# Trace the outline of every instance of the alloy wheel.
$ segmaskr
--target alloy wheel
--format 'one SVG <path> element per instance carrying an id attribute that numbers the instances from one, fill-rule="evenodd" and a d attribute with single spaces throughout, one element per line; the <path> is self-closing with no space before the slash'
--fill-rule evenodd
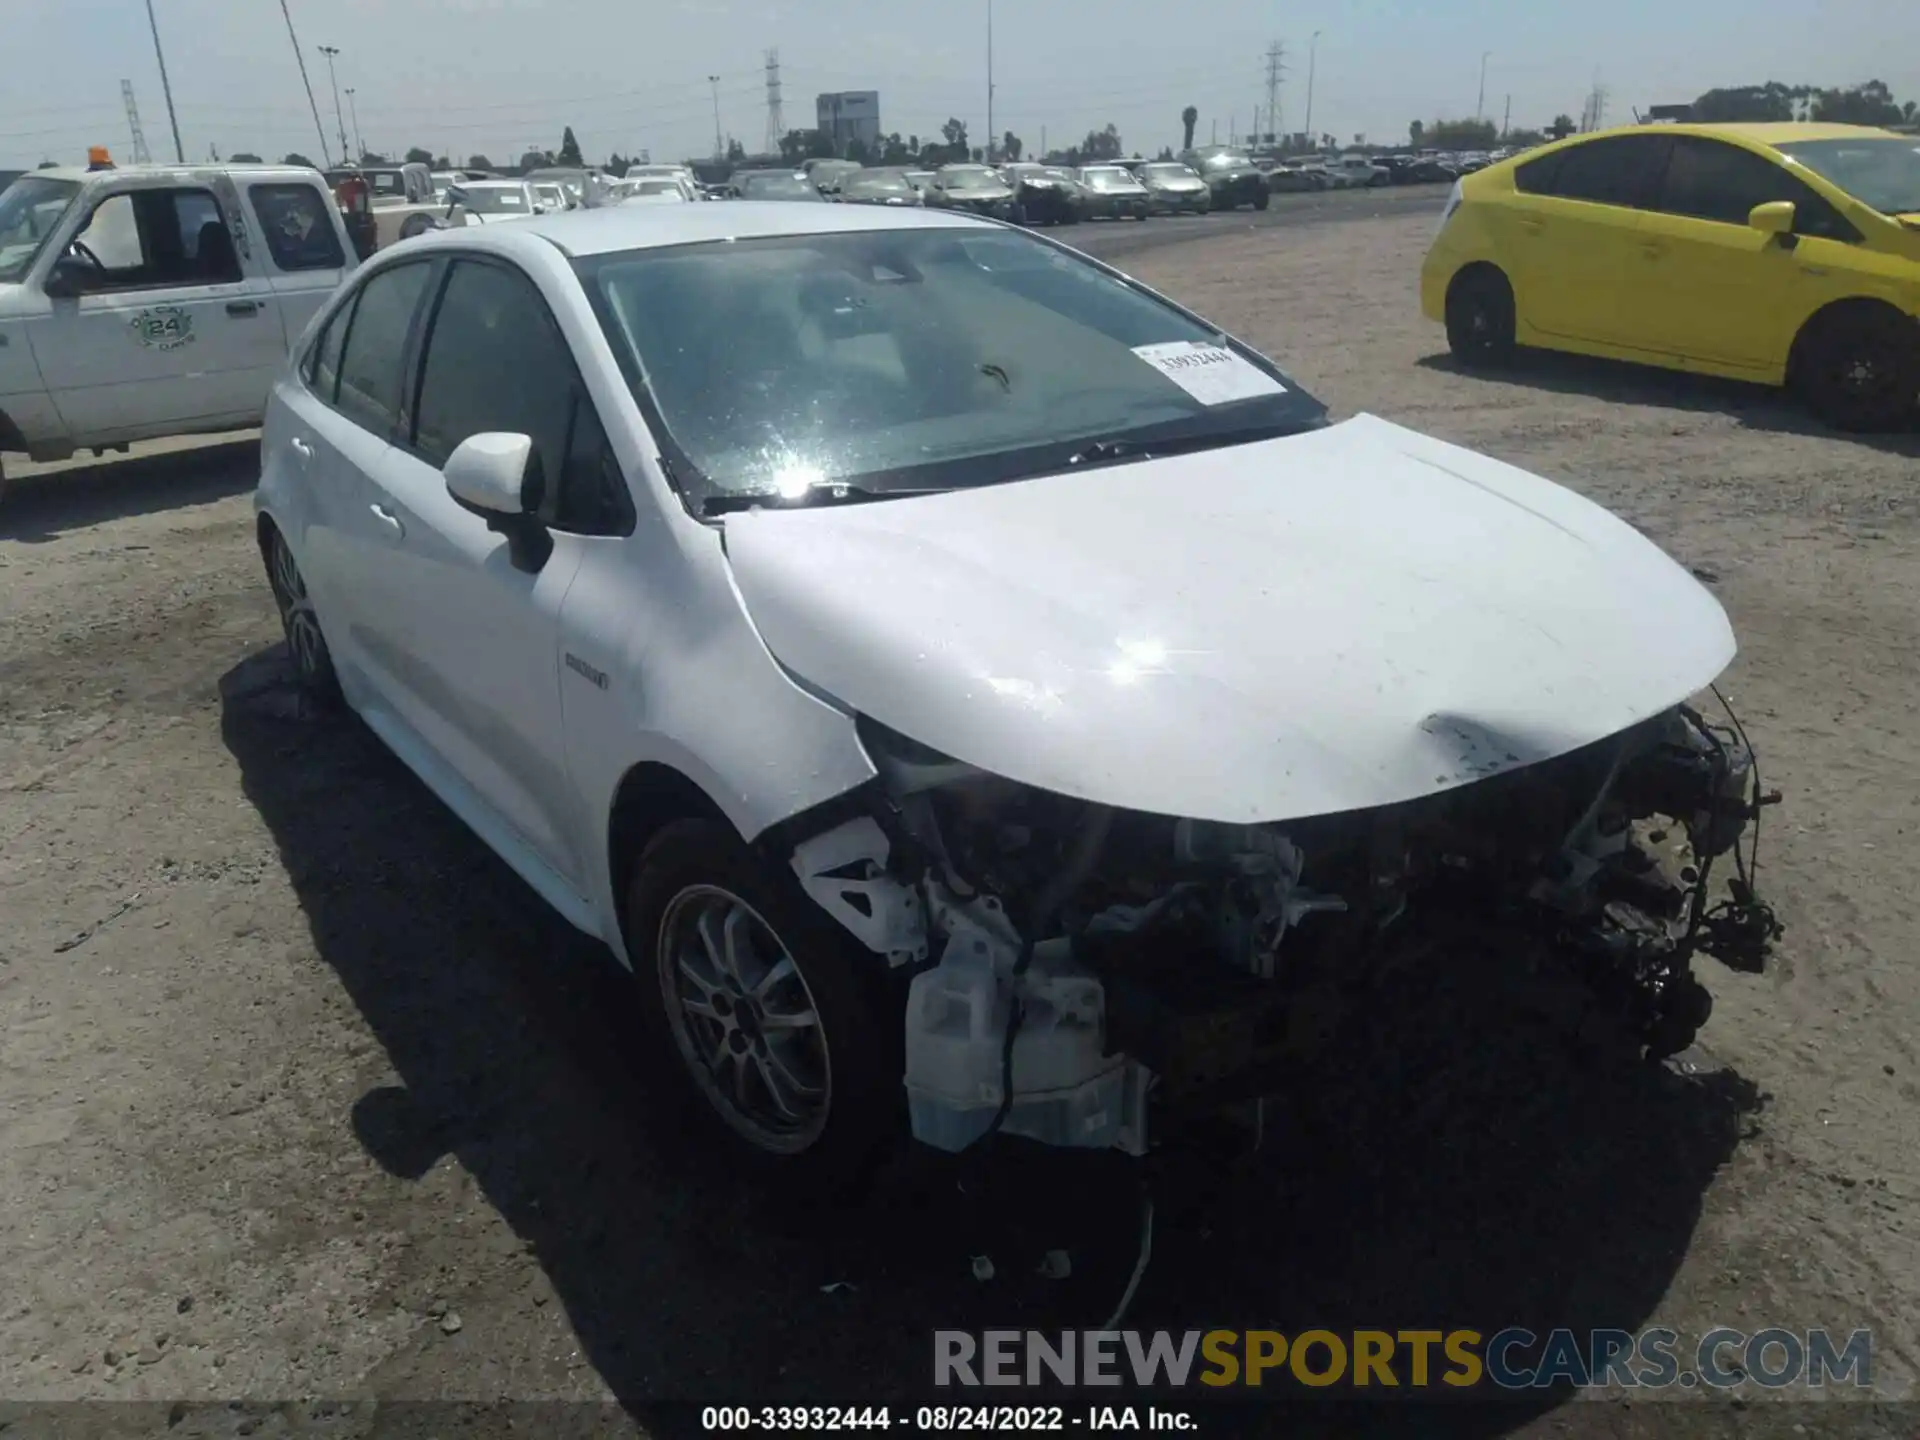
<path id="1" fill-rule="evenodd" d="M 794 1155 L 811 1147 L 825 1129 L 832 1102 L 831 1066 L 826 1036 L 811 989 L 785 944 L 759 912 L 739 896 L 719 886 L 701 884 L 684 887 L 663 910 L 655 950 L 658 979 L 668 1023 L 681 1056 L 703 1094 L 728 1125 L 756 1147 L 773 1154 Z"/>
<path id="2" fill-rule="evenodd" d="M 309 680 L 320 678 L 327 670 L 326 647 L 315 610 L 291 551 L 284 538 L 276 534 L 272 543 L 269 569 L 271 583 L 279 609 L 288 646 L 301 675 Z"/>

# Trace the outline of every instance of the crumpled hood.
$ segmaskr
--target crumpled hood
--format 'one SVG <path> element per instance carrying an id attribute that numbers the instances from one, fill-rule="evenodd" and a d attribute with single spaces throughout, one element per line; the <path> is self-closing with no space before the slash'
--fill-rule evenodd
<path id="1" fill-rule="evenodd" d="M 1400 802 L 1565 753 L 1662 712 L 1715 679 L 1736 651 L 1730 623 L 1714 597 L 1633 527 L 1569 490 L 1496 461 L 1365 415 L 1298 437 L 955 493 L 831 508 L 748 512 L 726 520 L 726 546 L 742 599 L 774 656 L 794 674 L 846 706 L 953 757 L 1042 789 L 1147 812 L 1238 822 L 1281 820 Z"/>

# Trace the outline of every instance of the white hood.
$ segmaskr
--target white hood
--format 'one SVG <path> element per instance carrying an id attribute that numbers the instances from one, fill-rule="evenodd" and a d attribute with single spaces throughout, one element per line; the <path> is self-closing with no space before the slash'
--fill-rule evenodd
<path id="1" fill-rule="evenodd" d="M 1299 437 L 941 495 L 808 510 L 757 511 L 728 517 L 725 542 L 744 602 L 775 658 L 840 703 L 950 756 L 1043 789 L 1141 811 L 1235 822 L 1274 821 L 1401 802 L 1571 751 L 1672 707 L 1717 677 L 1736 649 L 1720 604 L 1682 568 L 1626 523 L 1572 492 L 1512 467 L 1366 415 Z"/>

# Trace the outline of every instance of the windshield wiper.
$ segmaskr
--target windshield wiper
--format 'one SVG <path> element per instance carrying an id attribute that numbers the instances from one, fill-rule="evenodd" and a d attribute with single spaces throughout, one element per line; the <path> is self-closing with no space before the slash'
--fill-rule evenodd
<path id="1" fill-rule="evenodd" d="M 1111 462 L 1145 460 L 1232 446 L 1297 434 L 1309 427 L 1296 422 L 1270 422 L 1260 425 L 1179 435 L 1157 439 L 1100 439 L 1089 442 L 1068 458 L 1067 465 L 1074 467 Z"/>
<path id="2" fill-rule="evenodd" d="M 701 503 L 702 516 L 712 517 L 759 508 L 772 509 L 791 509 L 861 503 L 944 493 L 948 487 L 913 489 L 876 489 L 840 482 L 822 482 L 794 495 L 774 489 L 719 493 L 704 497 Z"/>

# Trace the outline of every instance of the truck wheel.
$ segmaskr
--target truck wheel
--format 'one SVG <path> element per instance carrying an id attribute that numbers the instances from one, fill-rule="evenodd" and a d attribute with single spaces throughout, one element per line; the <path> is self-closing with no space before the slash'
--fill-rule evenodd
<path id="1" fill-rule="evenodd" d="M 1814 318 L 1794 348 L 1793 382 L 1816 417 L 1837 430 L 1873 433 L 1898 428 L 1920 407 L 1920 325 L 1894 312 L 1876 306 L 1838 309 Z"/>
<path id="2" fill-rule="evenodd" d="M 645 1015 L 656 1040 L 745 1161 L 771 1169 L 783 1181 L 839 1193 L 858 1185 L 898 1131 L 903 1021 L 890 1006 L 876 1008 L 862 968 L 884 969 L 884 960 L 861 949 L 801 891 L 791 876 L 762 863 L 723 822 L 697 819 L 671 822 L 649 842 L 626 882 L 625 929 Z"/>

